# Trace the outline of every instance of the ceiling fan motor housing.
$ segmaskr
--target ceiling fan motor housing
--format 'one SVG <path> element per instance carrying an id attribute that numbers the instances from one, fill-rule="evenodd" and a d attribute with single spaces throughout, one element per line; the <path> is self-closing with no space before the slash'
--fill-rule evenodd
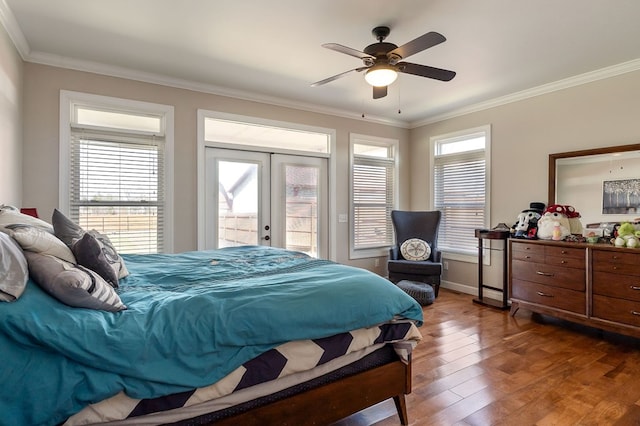
<path id="1" fill-rule="evenodd" d="M 387 53 L 397 48 L 396 44 L 385 42 L 378 42 L 380 43 L 375 43 L 368 46 L 364 49 L 364 53 L 368 54 L 372 56 L 378 57 L 382 56 L 386 58 Z"/>

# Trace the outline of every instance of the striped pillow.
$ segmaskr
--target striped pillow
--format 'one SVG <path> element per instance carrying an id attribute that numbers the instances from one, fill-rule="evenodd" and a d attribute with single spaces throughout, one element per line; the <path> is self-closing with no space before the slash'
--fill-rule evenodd
<path id="1" fill-rule="evenodd" d="M 120 298 L 111 285 L 95 272 L 81 266 L 77 266 L 56 257 L 49 255 L 25 251 L 25 256 L 28 262 L 30 276 L 42 289 L 61 302 L 72 307 L 85 308 L 115 312 L 126 309 Z"/>

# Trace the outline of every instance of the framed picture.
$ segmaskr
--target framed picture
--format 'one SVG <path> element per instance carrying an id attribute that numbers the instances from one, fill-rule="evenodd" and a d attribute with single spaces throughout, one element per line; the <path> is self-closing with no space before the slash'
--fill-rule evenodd
<path id="1" fill-rule="evenodd" d="M 640 211 L 640 179 L 623 179 L 619 180 L 603 181 L 602 201 L 602 214 L 638 214 Z"/>

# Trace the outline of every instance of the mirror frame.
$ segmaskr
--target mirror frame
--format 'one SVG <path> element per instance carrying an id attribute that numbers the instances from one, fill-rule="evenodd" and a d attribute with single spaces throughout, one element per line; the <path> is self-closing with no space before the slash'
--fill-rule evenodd
<path id="1" fill-rule="evenodd" d="M 628 145 L 624 145 L 591 149 L 566 152 L 549 154 L 548 171 L 548 205 L 552 205 L 556 203 L 556 163 L 558 159 L 577 157 L 581 157 L 593 155 L 609 154 L 632 151 L 640 151 L 640 144 L 632 144 Z"/>

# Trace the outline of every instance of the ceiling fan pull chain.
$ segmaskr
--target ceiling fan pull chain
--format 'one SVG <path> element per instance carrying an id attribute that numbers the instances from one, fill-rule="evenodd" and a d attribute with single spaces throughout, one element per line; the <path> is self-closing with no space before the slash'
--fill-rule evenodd
<path id="1" fill-rule="evenodd" d="M 401 86 L 400 81 L 399 79 L 397 85 L 398 101 L 398 113 L 400 116 L 401 112 Z"/>

